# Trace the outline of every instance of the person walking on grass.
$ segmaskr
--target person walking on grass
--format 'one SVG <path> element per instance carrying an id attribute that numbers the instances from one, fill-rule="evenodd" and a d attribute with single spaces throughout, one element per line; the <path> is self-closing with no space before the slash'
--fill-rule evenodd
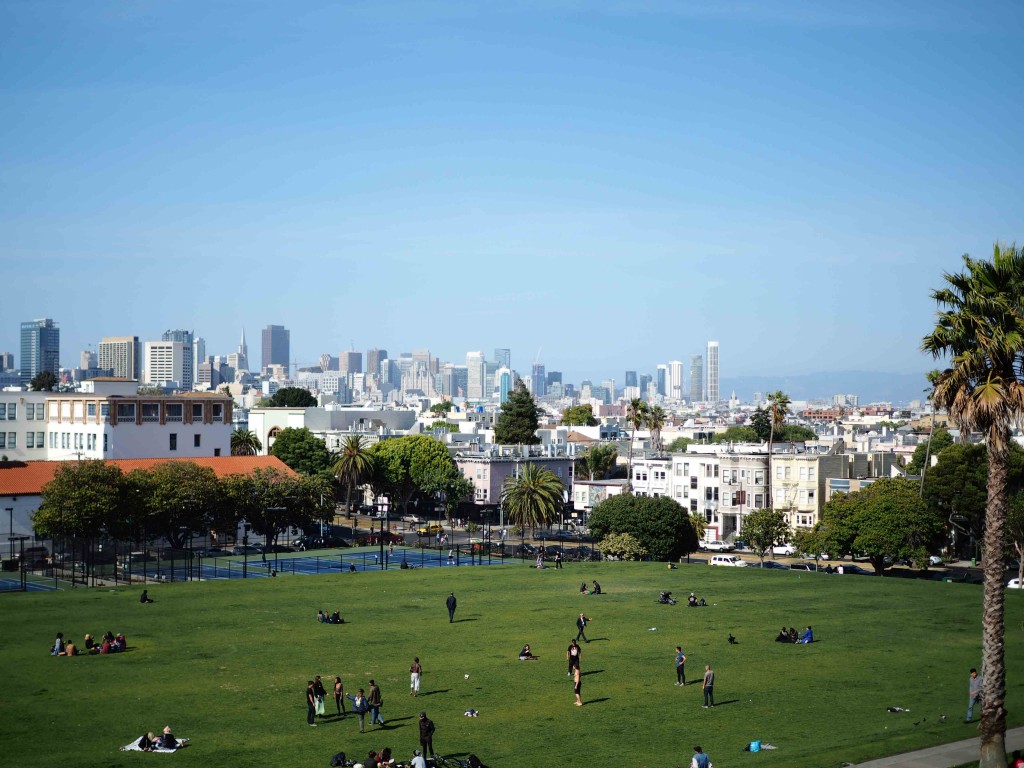
<path id="1" fill-rule="evenodd" d="M 976 704 L 980 706 L 982 702 L 982 690 L 983 678 L 981 678 L 975 668 L 971 668 L 969 682 L 969 704 L 967 709 L 965 722 L 970 723 L 973 719 L 973 711 Z"/>
<path id="2" fill-rule="evenodd" d="M 369 682 L 370 687 L 366 698 L 370 713 L 370 722 L 371 726 L 376 723 L 383 726 L 384 722 L 380 712 L 382 705 L 382 698 L 380 690 L 372 678 Z"/>
<path id="3" fill-rule="evenodd" d="M 705 667 L 705 672 L 703 682 L 704 708 L 714 707 L 714 698 L 713 691 L 715 678 L 715 674 L 709 663 Z"/>
<path id="4" fill-rule="evenodd" d="M 585 643 L 589 643 L 589 641 L 585 635 L 585 629 L 588 622 L 593 620 L 589 617 L 585 617 L 585 613 L 581 612 L 576 622 L 578 629 L 578 633 L 576 637 L 577 642 L 581 637 Z"/>
<path id="5" fill-rule="evenodd" d="M 455 612 L 457 607 L 457 600 L 452 591 L 446 600 L 446 605 L 449 615 L 449 622 L 453 624 Z"/>
<path id="6" fill-rule="evenodd" d="M 686 686 L 685 671 L 685 665 L 686 657 L 682 650 L 681 646 L 675 646 L 676 653 L 675 664 L 677 677 L 676 686 Z"/>
<path id="7" fill-rule="evenodd" d="M 578 645 L 575 639 L 572 639 L 567 649 L 566 656 L 568 667 L 567 676 L 573 676 L 573 669 L 579 669 L 581 656 L 581 649 Z"/>
<path id="8" fill-rule="evenodd" d="M 410 668 L 410 695 L 415 696 L 419 694 L 422 669 L 419 658 L 414 656 L 414 660 Z"/>
<path id="9" fill-rule="evenodd" d="M 315 718 L 316 704 L 314 686 L 314 681 L 310 679 L 307 683 L 306 696 L 306 701 L 308 710 L 307 715 L 307 724 L 312 727 L 316 727 Z"/>

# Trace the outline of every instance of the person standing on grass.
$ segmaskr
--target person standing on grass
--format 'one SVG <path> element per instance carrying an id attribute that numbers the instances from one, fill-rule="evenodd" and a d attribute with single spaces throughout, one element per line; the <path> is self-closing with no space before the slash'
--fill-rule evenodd
<path id="1" fill-rule="evenodd" d="M 705 667 L 705 672 L 703 682 L 704 703 L 703 708 L 714 707 L 714 698 L 713 691 L 715 678 L 715 674 L 709 663 Z"/>
<path id="2" fill-rule="evenodd" d="M 562 555 L 560 551 L 556 553 L 554 560 L 555 568 L 560 570 L 562 567 Z"/>
<path id="3" fill-rule="evenodd" d="M 321 675 L 316 675 L 314 682 L 314 689 L 316 709 L 316 713 L 318 717 L 323 717 L 325 713 L 325 707 L 324 703 L 326 694 L 326 690 L 323 684 Z"/>
<path id="4" fill-rule="evenodd" d="M 316 727 L 315 718 L 316 705 L 314 687 L 314 681 L 310 680 L 307 683 L 306 695 L 307 709 L 308 707 L 307 718 L 307 724 L 312 727 Z"/>
<path id="5" fill-rule="evenodd" d="M 681 646 L 676 646 L 676 657 L 675 661 L 677 677 L 676 686 L 685 686 L 686 682 L 685 675 L 685 665 L 686 657 L 682 650 Z"/>
<path id="6" fill-rule="evenodd" d="M 415 696 L 419 694 L 422 669 L 419 658 L 414 656 L 414 660 L 410 668 L 410 695 Z"/>
<path id="7" fill-rule="evenodd" d="M 581 672 L 579 667 L 577 666 L 574 671 L 573 678 L 574 685 L 575 705 L 578 706 L 582 706 L 583 704 L 581 700 Z"/>
<path id="8" fill-rule="evenodd" d="M 567 649 L 566 656 L 568 667 L 567 675 L 572 677 L 574 669 L 579 669 L 581 656 L 581 649 L 578 645 L 575 639 L 572 639 Z"/>
<path id="9" fill-rule="evenodd" d="M 457 601 L 455 596 L 453 592 L 451 592 L 446 601 L 446 605 L 449 615 L 450 623 L 453 623 L 456 609 L 457 605 Z"/>
<path id="10" fill-rule="evenodd" d="M 973 711 L 976 704 L 980 706 L 982 702 L 982 692 L 983 678 L 979 676 L 976 668 L 971 668 L 969 682 L 969 702 L 965 722 L 970 723 L 973 719 Z"/>
<path id="11" fill-rule="evenodd" d="M 428 752 L 432 759 L 436 755 L 431 741 L 435 731 L 435 725 L 427 716 L 426 711 L 421 711 L 419 718 L 419 730 L 421 749 L 425 756 Z"/>
<path id="12" fill-rule="evenodd" d="M 364 733 L 365 729 L 365 715 L 369 708 L 366 698 L 364 694 L 364 689 L 359 688 L 356 695 L 347 694 L 347 696 L 352 702 L 352 710 L 354 714 L 358 715 L 359 721 L 359 727 L 360 733 Z"/>
<path id="13" fill-rule="evenodd" d="M 589 641 L 585 635 L 585 629 L 588 622 L 593 620 L 589 617 L 585 617 L 585 613 L 581 612 L 576 622 L 578 629 L 578 633 L 576 637 L 577 642 L 581 637 L 585 643 L 589 643 Z"/>
<path id="14" fill-rule="evenodd" d="M 370 725 L 378 724 L 383 726 L 384 722 L 380 712 L 382 705 L 382 698 L 380 690 L 372 678 L 369 682 L 370 689 L 366 698 L 369 706 L 371 718 Z"/>
<path id="15" fill-rule="evenodd" d="M 345 714 L 344 701 L 344 688 L 340 677 L 336 675 L 334 683 L 334 693 L 337 709 L 337 713 L 339 716 Z"/>

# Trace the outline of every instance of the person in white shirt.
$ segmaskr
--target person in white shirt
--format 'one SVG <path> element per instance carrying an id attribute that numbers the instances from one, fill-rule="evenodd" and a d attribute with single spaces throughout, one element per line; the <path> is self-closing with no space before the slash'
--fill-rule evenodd
<path id="1" fill-rule="evenodd" d="M 411 768 L 426 768 L 426 762 L 419 749 L 415 749 L 414 752 L 414 756 L 411 762 Z"/>

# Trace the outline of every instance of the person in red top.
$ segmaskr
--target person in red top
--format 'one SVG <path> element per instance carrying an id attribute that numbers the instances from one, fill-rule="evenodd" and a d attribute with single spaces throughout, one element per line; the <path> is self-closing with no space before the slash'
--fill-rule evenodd
<path id="1" fill-rule="evenodd" d="M 1013 750 L 1010 766 L 1010 768 L 1024 768 L 1024 758 L 1021 754 L 1021 750 Z"/>

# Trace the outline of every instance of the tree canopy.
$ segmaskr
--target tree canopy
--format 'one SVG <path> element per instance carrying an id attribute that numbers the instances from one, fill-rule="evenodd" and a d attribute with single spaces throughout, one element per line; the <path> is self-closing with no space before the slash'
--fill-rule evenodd
<path id="1" fill-rule="evenodd" d="M 548 526 L 556 520 L 563 504 L 564 485 L 552 471 L 537 464 L 528 463 L 520 470 L 519 474 L 508 477 L 502 490 L 502 507 L 509 520 L 519 526 L 534 529 Z"/>
<path id="2" fill-rule="evenodd" d="M 772 509 L 755 509 L 743 517 L 742 536 L 745 543 L 759 558 L 762 564 L 767 553 L 771 551 L 772 547 L 785 542 L 790 533 L 785 514 L 781 511 Z"/>
<path id="3" fill-rule="evenodd" d="M 597 543 L 596 547 L 607 558 L 615 558 L 620 560 L 635 561 L 644 559 L 648 554 L 647 550 L 643 547 L 635 537 L 627 533 L 611 533 Z"/>
<path id="4" fill-rule="evenodd" d="M 454 406 L 451 401 L 446 400 L 439 403 L 433 404 L 429 409 L 431 413 L 439 415 L 448 413 Z"/>
<path id="5" fill-rule="evenodd" d="M 755 443 L 760 441 L 756 432 L 752 427 L 735 425 L 729 427 L 722 432 L 716 434 L 711 438 L 711 442 L 716 443 L 738 442 L 743 443 Z"/>
<path id="6" fill-rule="evenodd" d="M 262 442 L 255 433 L 247 429 L 238 429 L 232 430 L 230 444 L 231 455 L 236 456 L 244 456 L 257 455 L 262 449 Z"/>
<path id="7" fill-rule="evenodd" d="M 331 456 L 327 449 L 325 441 L 314 436 L 309 429 L 304 428 L 287 428 L 278 433 L 268 453 L 277 457 L 293 470 L 307 476 L 311 476 L 328 472 L 333 464 Z"/>
<path id="8" fill-rule="evenodd" d="M 612 443 L 598 443 L 591 447 L 577 459 L 578 474 L 585 475 L 590 481 L 606 479 L 616 467 L 618 452 L 617 447 Z"/>
<path id="9" fill-rule="evenodd" d="M 369 451 L 373 462 L 372 484 L 377 495 L 387 495 L 393 504 L 406 512 L 409 502 L 417 492 L 424 498 L 437 499 L 442 496 L 450 503 L 456 503 L 467 494 L 465 481 L 450 455 L 447 446 L 434 438 L 424 435 L 410 435 L 379 442 Z"/>
<path id="10" fill-rule="evenodd" d="M 758 441 L 765 442 L 771 438 L 772 434 L 772 429 L 771 418 L 768 412 L 759 405 L 750 418 L 749 425 L 755 432 Z"/>
<path id="11" fill-rule="evenodd" d="M 502 445 L 532 445 L 540 443 L 540 439 L 536 432 L 539 426 L 538 408 L 533 397 L 526 388 L 521 379 L 517 379 L 516 385 L 502 405 L 495 429 L 495 443 Z"/>
<path id="12" fill-rule="evenodd" d="M 32 391 L 53 391 L 57 383 L 57 379 L 53 372 L 47 370 L 43 370 L 36 374 L 30 381 L 29 386 Z"/>
<path id="13" fill-rule="evenodd" d="M 567 407 L 562 415 L 561 424 L 567 426 L 597 426 L 600 422 L 594 417 L 592 406 L 588 404 Z"/>
<path id="14" fill-rule="evenodd" d="M 916 447 L 911 459 L 906 465 L 905 470 L 908 475 L 919 475 L 923 468 L 926 456 L 929 452 L 928 445 L 931 441 L 930 455 L 938 456 L 942 451 L 953 444 L 953 439 L 946 429 L 937 426 L 928 440 L 920 441 Z"/>
<path id="15" fill-rule="evenodd" d="M 686 452 L 688 446 L 697 442 L 691 438 L 680 437 L 675 439 L 666 447 L 666 451 L 671 453 L 676 452 Z"/>
<path id="16" fill-rule="evenodd" d="M 124 497 L 123 474 L 118 467 L 99 460 L 62 463 L 56 468 L 53 479 L 42 488 L 42 500 L 32 519 L 36 535 L 45 538 L 96 535 L 111 529 L 123 515 L 126 502 Z"/>
<path id="17" fill-rule="evenodd" d="M 632 535 L 649 554 L 651 559 L 663 561 L 675 560 L 698 549 L 698 540 L 687 511 L 675 501 L 667 497 L 649 497 L 624 494 L 607 498 L 594 508 L 589 518 L 589 527 L 596 539 L 601 540 L 612 534 L 625 533 Z"/>
<path id="18" fill-rule="evenodd" d="M 317 398 L 308 390 L 298 387 L 284 387 L 279 389 L 269 398 L 262 400 L 259 404 L 260 408 L 279 407 L 301 408 L 318 406 Z"/>

